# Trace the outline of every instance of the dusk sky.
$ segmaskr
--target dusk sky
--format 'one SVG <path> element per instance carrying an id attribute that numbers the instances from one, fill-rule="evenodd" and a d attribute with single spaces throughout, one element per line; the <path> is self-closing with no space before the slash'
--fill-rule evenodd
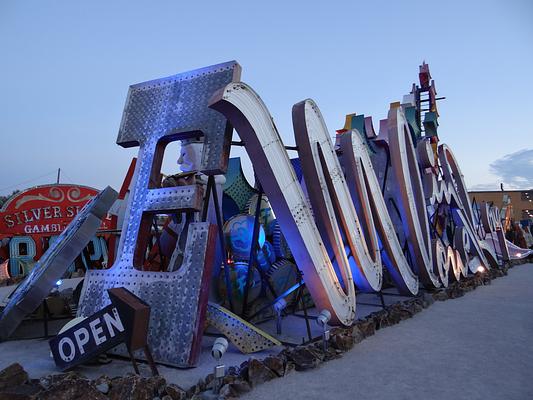
<path id="1" fill-rule="evenodd" d="M 470 189 L 498 189 L 501 181 L 508 188 L 533 188 L 533 41 L 533 1 L 379 1 L 367 2 L 345 1 L 189 1 L 0 1 L 0 147 L 1 151 L 0 196 L 15 190 L 55 181 L 57 168 L 62 169 L 62 181 L 102 188 L 109 184 L 117 190 L 137 148 L 123 149 L 115 143 L 129 85 L 235 59 L 243 66 L 242 80 L 252 86 L 267 104 L 286 144 L 294 144 L 291 117 L 292 104 L 309 97 L 316 101 L 332 134 L 343 125 L 345 113 L 373 115 L 375 129 L 386 115 L 390 102 L 401 100 L 418 78 L 418 67 L 424 59 L 429 64 L 439 95 L 447 98 L 439 103 L 440 120 L 439 137 L 453 148 Z M 164 172 L 177 172 L 175 161 L 179 154 L 167 154 Z"/>

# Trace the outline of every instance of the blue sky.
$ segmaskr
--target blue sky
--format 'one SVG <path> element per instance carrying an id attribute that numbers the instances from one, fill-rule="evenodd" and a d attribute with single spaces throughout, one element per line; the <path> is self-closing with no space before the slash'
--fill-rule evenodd
<path id="1" fill-rule="evenodd" d="M 424 60 L 429 63 L 440 96 L 448 98 L 440 103 L 440 139 L 451 146 L 460 162 L 468 187 L 498 189 L 502 180 L 507 186 L 533 188 L 533 127 L 530 121 L 533 108 L 533 1 L 375 1 L 371 2 L 341 1 L 194 1 L 0 1 L 0 145 L 1 153 L 0 196 L 12 190 L 54 181 L 56 168 L 61 167 L 63 180 L 103 188 L 108 184 L 118 189 L 136 149 L 123 149 L 115 144 L 128 85 L 234 59 L 243 66 L 242 80 L 251 85 L 265 100 L 287 144 L 293 144 L 291 105 L 308 97 L 316 100 L 331 131 L 342 127 L 345 113 L 372 115 L 376 129 L 392 101 L 401 100 L 417 79 L 418 65 Z M 165 164 L 167 173 L 174 164 L 171 154 Z"/>

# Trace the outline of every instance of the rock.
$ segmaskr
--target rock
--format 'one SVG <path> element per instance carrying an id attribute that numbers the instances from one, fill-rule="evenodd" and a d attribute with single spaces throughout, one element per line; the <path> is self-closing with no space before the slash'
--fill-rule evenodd
<path id="1" fill-rule="evenodd" d="M 395 304 L 393 308 L 392 306 L 388 311 L 386 321 L 386 325 L 384 326 L 391 326 L 397 324 L 402 320 L 408 318 L 409 316 L 405 317 L 408 313 L 402 308 L 400 304 Z"/>
<path id="2" fill-rule="evenodd" d="M 160 399 L 163 400 L 173 400 L 171 396 L 167 395 L 165 395 Z"/>
<path id="3" fill-rule="evenodd" d="M 365 338 L 375 334 L 376 327 L 373 319 L 367 317 L 366 319 L 359 321 L 355 324 L 362 333 Z"/>
<path id="4" fill-rule="evenodd" d="M 248 361 L 244 362 L 246 363 L 242 363 L 239 369 L 239 377 L 245 380 L 247 380 L 248 376 Z"/>
<path id="5" fill-rule="evenodd" d="M 333 346 L 329 346 L 325 355 L 324 361 L 328 361 L 342 357 L 343 351 L 335 348 Z"/>
<path id="6" fill-rule="evenodd" d="M 383 328 L 389 325 L 388 322 L 388 312 L 385 310 L 382 310 L 375 312 L 370 315 L 370 318 L 373 319 L 375 330 L 378 330 Z"/>
<path id="7" fill-rule="evenodd" d="M 223 399 L 227 399 L 236 398 L 238 395 L 235 391 L 231 384 L 227 384 L 221 387 L 219 394 L 219 397 Z"/>
<path id="8" fill-rule="evenodd" d="M 104 394 L 107 394 L 109 391 L 109 386 L 108 384 L 104 382 L 105 383 L 101 383 L 97 385 L 96 386 L 97 390 Z"/>
<path id="9" fill-rule="evenodd" d="M 439 290 L 432 294 L 435 301 L 444 301 L 448 299 L 448 295 L 446 291 L 444 290 Z"/>
<path id="10" fill-rule="evenodd" d="M 193 398 L 191 397 L 198 393 L 199 393 L 199 391 L 196 385 L 195 385 L 186 390 L 186 398 Z"/>
<path id="11" fill-rule="evenodd" d="M 292 372 L 295 371 L 295 363 L 287 360 L 284 367 L 284 376 L 286 376 Z"/>
<path id="12" fill-rule="evenodd" d="M 222 397 L 217 393 L 215 393 L 211 390 L 207 390 L 195 395 L 194 395 L 192 399 L 211 400 L 218 400 Z"/>
<path id="13" fill-rule="evenodd" d="M 467 293 L 472 291 L 477 287 L 473 286 L 466 286 L 461 288 L 463 292 L 463 293 Z"/>
<path id="14" fill-rule="evenodd" d="M 423 308 L 427 308 L 435 302 L 435 298 L 430 294 L 426 293 L 423 293 L 422 297 L 421 295 L 422 306 Z"/>
<path id="15" fill-rule="evenodd" d="M 233 382 L 229 384 L 232 393 L 236 395 L 240 395 L 248 392 L 251 391 L 251 386 L 247 381 L 240 379 L 238 379 Z"/>
<path id="16" fill-rule="evenodd" d="M 187 398 L 194 398 L 194 395 L 196 395 L 206 390 L 207 388 L 204 381 L 201 378 L 196 384 L 187 389 L 186 394 Z"/>
<path id="17" fill-rule="evenodd" d="M 4 389 L 21 385 L 28 382 L 29 377 L 27 373 L 19 363 L 13 363 L 1 371 L 0 372 L 0 391 Z"/>
<path id="18" fill-rule="evenodd" d="M 77 377 L 74 379 L 63 379 L 53 384 L 47 389 L 39 394 L 39 400 L 70 400 L 74 399 L 79 400 L 106 400 L 108 397 L 101 393 L 92 382 L 83 378 Z"/>
<path id="19" fill-rule="evenodd" d="M 354 344 L 352 336 L 344 333 L 340 333 L 333 335 L 330 342 L 334 348 L 339 350 L 343 352 L 345 352 L 349 350 L 353 347 Z"/>
<path id="20" fill-rule="evenodd" d="M 248 381 L 252 387 L 256 386 L 270 380 L 276 378 L 276 374 L 271 370 L 267 366 L 257 359 L 251 358 L 248 363 Z"/>
<path id="21" fill-rule="evenodd" d="M 32 400 L 36 399 L 36 395 L 43 389 L 40 385 L 34 382 L 29 383 L 25 383 L 21 385 L 16 386 L 7 388 L 0 390 L 0 400 Z"/>
<path id="22" fill-rule="evenodd" d="M 351 334 L 353 343 L 356 344 L 360 343 L 365 337 L 363 333 L 358 325 L 354 325 L 351 329 Z"/>
<path id="23" fill-rule="evenodd" d="M 166 386 L 166 381 L 164 377 L 160 376 L 153 376 L 149 378 L 148 377 L 149 385 L 150 385 L 154 387 L 154 392 L 161 396 L 164 392 L 164 390 Z"/>
<path id="24" fill-rule="evenodd" d="M 413 315 L 422 311 L 424 307 L 423 306 L 418 300 L 418 299 L 411 301 L 410 306 L 411 307 L 413 311 Z"/>
<path id="25" fill-rule="evenodd" d="M 175 384 L 168 384 L 165 389 L 166 394 L 173 400 L 183 400 L 187 397 L 186 392 L 186 391 L 179 386 Z"/>
<path id="26" fill-rule="evenodd" d="M 278 376 L 280 377 L 284 376 L 285 368 L 284 363 L 285 365 L 285 360 L 280 356 L 269 356 L 263 360 L 263 363 Z"/>
<path id="27" fill-rule="evenodd" d="M 205 383 L 206 387 L 209 386 L 210 383 L 214 381 L 215 377 L 214 378 L 214 373 L 212 373 L 208 374 L 205 378 Z"/>
<path id="28" fill-rule="evenodd" d="M 459 298 L 460 297 L 464 296 L 464 291 L 459 285 L 455 284 L 451 285 L 450 285 L 448 289 L 446 289 L 446 292 L 449 299 Z"/>
<path id="29" fill-rule="evenodd" d="M 493 279 L 504 276 L 505 274 L 504 270 L 502 269 L 497 268 L 493 268 L 489 270 L 489 275 L 491 279 Z"/>
<path id="30" fill-rule="evenodd" d="M 417 307 L 415 302 L 411 301 L 406 301 L 399 304 L 398 314 L 400 318 L 400 320 L 403 320 L 411 318 L 418 312 L 422 309 L 420 306 Z"/>
<path id="31" fill-rule="evenodd" d="M 307 350 L 316 357 L 319 361 L 320 362 L 324 361 L 327 357 L 328 356 L 327 352 L 324 351 L 323 346 L 322 340 L 310 344 L 307 348 Z"/>
<path id="32" fill-rule="evenodd" d="M 244 378 L 245 379 L 247 378 L 248 368 L 248 359 L 240 364 L 238 371 L 238 375 Z"/>
<path id="33" fill-rule="evenodd" d="M 316 366 L 320 364 L 320 360 L 308 349 L 304 347 L 298 347 L 287 353 L 288 359 L 293 362 L 296 370 L 298 371 L 302 371 L 315 368 Z"/>
<path id="34" fill-rule="evenodd" d="M 49 375 L 41 378 L 39 380 L 40 385 L 45 389 L 47 389 L 55 385 L 59 385 L 62 381 L 74 381 L 82 379 L 86 379 L 79 374 L 73 371 L 62 374 Z"/>
<path id="35" fill-rule="evenodd" d="M 197 383 L 197 387 L 198 387 L 200 392 L 205 390 L 206 386 L 206 382 L 202 379 L 198 379 L 200 380 Z"/>
<path id="36" fill-rule="evenodd" d="M 251 391 L 251 387 L 249 383 L 245 381 L 241 380 L 237 380 L 229 385 L 238 393 L 241 394 Z"/>
<path id="37" fill-rule="evenodd" d="M 111 385 L 108 395 L 110 400 L 138 400 L 151 399 L 156 396 L 158 396 L 165 386 L 165 379 L 159 376 L 148 378 L 144 378 L 138 375 L 127 375 L 123 377 L 112 378 Z"/>
<path id="38" fill-rule="evenodd" d="M 227 375 L 222 378 L 222 383 L 225 384 L 232 383 L 237 380 L 242 379 L 237 375 L 233 375 L 225 374 Z"/>
<path id="39" fill-rule="evenodd" d="M 101 376 L 94 380 L 95 385 L 98 385 L 104 383 L 108 384 L 110 387 L 112 379 L 109 377 L 105 375 L 101 375 Z"/>
<path id="40" fill-rule="evenodd" d="M 103 375 L 93 381 L 96 387 L 101 393 L 106 394 L 109 392 L 111 383 L 111 378 L 105 375 Z"/>

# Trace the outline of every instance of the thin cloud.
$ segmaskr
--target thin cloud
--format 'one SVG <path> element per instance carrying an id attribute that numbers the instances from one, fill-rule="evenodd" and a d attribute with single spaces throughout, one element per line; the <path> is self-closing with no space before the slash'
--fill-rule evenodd
<path id="1" fill-rule="evenodd" d="M 529 189 L 533 188 L 533 149 L 523 149 L 514 153 L 508 154 L 501 158 L 496 160 L 490 164 L 490 172 L 500 178 L 506 188 L 511 189 Z"/>

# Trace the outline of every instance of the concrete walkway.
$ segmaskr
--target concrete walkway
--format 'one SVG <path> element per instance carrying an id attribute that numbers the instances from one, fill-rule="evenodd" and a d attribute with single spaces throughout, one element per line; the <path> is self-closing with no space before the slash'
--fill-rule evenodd
<path id="1" fill-rule="evenodd" d="M 533 264 L 515 266 L 507 276 L 494 280 L 491 285 L 479 288 L 461 298 L 437 303 L 410 319 L 380 331 L 356 346 L 340 359 L 324 364 L 318 369 L 305 372 L 296 372 L 284 378 L 277 379 L 257 387 L 243 398 L 247 400 L 300 399 L 444 399 L 522 400 L 533 399 Z"/>

